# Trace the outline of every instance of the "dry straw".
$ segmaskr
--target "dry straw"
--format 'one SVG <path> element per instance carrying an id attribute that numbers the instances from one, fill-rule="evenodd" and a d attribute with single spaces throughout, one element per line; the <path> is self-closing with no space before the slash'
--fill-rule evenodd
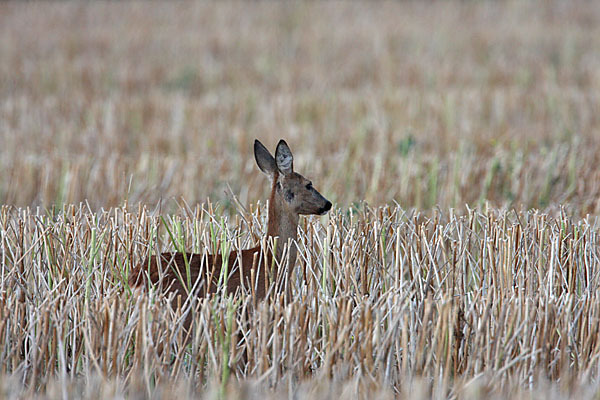
<path id="1" fill-rule="evenodd" d="M 0 397 L 39 398 L 286 398 L 309 399 L 370 398 L 599 398 L 599 281 L 600 145 L 600 9 L 595 2 L 566 2 L 304 3 L 117 3 L 0 3 L 0 393 Z M 151 253 L 179 249 L 200 252 L 251 247 L 263 240 L 266 212 L 264 204 L 246 211 L 222 194 L 228 184 L 244 205 L 264 197 L 268 189 L 249 152 L 255 137 L 271 144 L 283 136 L 295 150 L 296 163 L 338 207 L 325 219 L 307 219 L 300 225 L 298 261 L 292 279 L 294 300 L 287 305 L 273 295 L 257 305 L 247 294 L 180 303 L 173 310 L 159 293 L 134 294 L 126 284 L 130 268 Z M 180 325 L 191 312 L 194 320 L 189 338 Z M 209 198 L 221 205 L 192 206 Z M 126 206 L 140 202 L 152 208 Z"/>
<path id="2" fill-rule="evenodd" d="M 236 220 L 220 216 L 212 205 L 182 210 L 178 214 L 160 216 L 141 208 L 134 211 L 124 208 L 95 213 L 83 206 L 69 206 L 53 214 L 36 210 L 3 207 L 0 213 L 2 272 L 0 278 L 0 365 L 2 377 L 10 377 L 23 390 L 51 390 L 77 391 L 77 382 L 98 379 L 115 383 L 102 389 L 132 394 L 138 389 L 149 395 L 164 391 L 201 391 L 213 386 L 217 393 L 235 393 L 240 381 L 254 382 L 254 392 L 268 388 L 303 393 L 304 382 L 313 382 L 312 390 L 319 391 L 319 382 L 332 381 L 343 391 L 344 382 L 353 382 L 364 396 L 374 389 L 402 395 L 412 384 L 442 397 L 458 395 L 475 387 L 494 392 L 534 389 L 542 382 L 553 382 L 559 390 L 577 391 L 599 377 L 598 227 L 595 219 L 573 220 L 563 213 L 555 217 L 544 214 L 469 210 L 428 215 L 393 207 L 335 210 L 324 226 L 318 219 L 307 219 L 300 229 L 298 265 L 292 279 L 294 300 L 288 304 L 275 295 L 256 305 L 249 294 L 200 300 L 172 310 L 163 296 L 132 293 L 126 283 L 129 269 L 149 252 L 176 248 L 169 230 L 188 248 L 204 251 L 223 239 L 230 248 L 245 247 L 256 241 L 251 232 L 260 233 L 265 213 L 259 206 Z M 190 340 L 180 326 L 188 311 L 194 315 Z"/>

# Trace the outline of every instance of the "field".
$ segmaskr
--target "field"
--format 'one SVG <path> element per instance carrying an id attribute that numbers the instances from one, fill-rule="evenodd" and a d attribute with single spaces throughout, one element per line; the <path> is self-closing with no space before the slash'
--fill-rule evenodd
<path id="1" fill-rule="evenodd" d="M 600 6 L 593 2 L 257 3 L 138 2 L 0 3 L 0 396 L 8 398 L 237 398 L 241 399 L 424 398 L 481 398 L 598 399 L 600 391 Z M 257 304 L 248 293 L 201 300 L 173 309 L 160 293 L 134 293 L 126 283 L 129 270 L 151 253 L 182 249 L 199 252 L 248 248 L 264 240 L 269 184 L 255 164 L 251 146 L 256 137 L 271 149 L 284 137 L 294 152 L 294 164 L 335 207 L 326 217 L 306 217 L 300 222 L 296 268 L 291 280 L 295 300 L 286 304 L 276 294 Z M 188 340 L 180 323 L 190 311 L 195 318 Z"/>

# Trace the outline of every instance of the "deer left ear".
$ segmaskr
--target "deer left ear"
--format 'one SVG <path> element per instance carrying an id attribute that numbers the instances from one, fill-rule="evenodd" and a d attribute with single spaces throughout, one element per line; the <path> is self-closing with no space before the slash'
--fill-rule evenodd
<path id="1" fill-rule="evenodd" d="M 293 156 L 286 142 L 282 138 L 279 142 L 276 149 L 275 158 L 278 169 L 284 174 L 287 175 L 291 174 L 293 171 Z"/>
<path id="2" fill-rule="evenodd" d="M 261 170 L 271 178 L 274 176 L 277 171 L 277 166 L 274 158 L 261 142 L 255 139 L 254 146 L 254 153 L 257 164 Z"/>

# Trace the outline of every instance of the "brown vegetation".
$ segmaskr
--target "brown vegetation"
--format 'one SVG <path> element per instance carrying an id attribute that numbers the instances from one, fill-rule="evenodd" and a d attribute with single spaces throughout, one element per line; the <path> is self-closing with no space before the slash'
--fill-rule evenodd
<path id="1" fill-rule="evenodd" d="M 236 249 L 253 241 L 249 233 L 262 230 L 260 209 L 236 221 L 215 222 L 215 212 L 209 208 L 190 210 L 164 220 L 140 210 L 132 213 L 124 208 L 95 214 L 84 208 L 70 207 L 53 216 L 3 207 L 0 216 L 3 256 L 0 365 L 4 374 L 16 375 L 28 388 L 42 388 L 60 377 L 66 386 L 69 379 L 98 376 L 113 382 L 128 394 L 140 387 L 149 395 L 157 387 L 175 391 L 174 382 L 185 382 L 189 391 L 201 390 L 207 382 L 232 383 L 230 375 L 272 388 L 295 390 L 328 378 L 340 385 L 350 381 L 367 390 L 368 386 L 391 394 L 416 385 L 444 397 L 483 388 L 493 393 L 517 393 L 550 382 L 568 393 L 584 390 L 597 373 L 600 359 L 598 289 L 600 246 L 596 220 L 574 221 L 564 215 L 554 218 L 536 212 L 520 213 L 494 211 L 436 214 L 432 218 L 397 208 L 366 208 L 349 213 L 337 209 L 325 225 L 310 219 L 299 231 L 299 262 L 290 282 L 295 298 L 286 305 L 278 295 L 254 306 L 251 295 L 196 300 L 172 311 L 166 298 L 159 293 L 134 297 L 126 281 L 133 262 L 154 249 L 175 247 L 173 242 L 201 252 L 225 245 Z M 193 311 L 191 340 L 186 337 L 182 322 Z"/>
<path id="2" fill-rule="evenodd" d="M 0 277 L 0 393 L 15 397 L 154 397 L 300 398 L 541 398 L 594 398 L 599 391 L 600 248 L 597 216 L 600 212 L 600 8 L 595 2 L 491 3 L 212 3 L 0 3 Z M 294 150 L 295 163 L 336 206 L 326 219 L 308 218 L 298 226 L 298 258 L 291 280 L 293 299 L 287 304 L 275 294 L 254 305 L 250 295 L 219 296 L 170 307 L 169 299 L 154 291 L 134 296 L 127 282 L 132 267 L 153 253 L 183 250 L 200 254 L 246 249 L 265 241 L 265 204 L 251 205 L 269 192 L 249 150 L 256 136 L 271 147 L 283 136 Z M 181 323 L 192 314 L 191 340 L 186 340 Z"/>
<path id="3" fill-rule="evenodd" d="M 394 200 L 404 207 L 460 207 L 490 199 L 492 205 L 542 208 L 568 203 L 581 215 L 599 212 L 600 93 L 600 10 L 594 2 L 485 4 L 349 4 L 289 5 L 262 3 L 249 5 L 185 3 L 152 5 L 133 2 L 100 4 L 0 4 L 0 138 L 3 148 L 0 202 L 20 206 L 88 202 L 94 210 L 141 201 L 146 204 L 182 197 L 190 204 L 207 200 L 228 201 L 223 193 L 228 183 L 244 205 L 268 194 L 247 152 L 256 137 L 271 147 L 283 136 L 293 149 L 307 176 L 320 176 L 334 203 L 348 205 L 359 200 L 386 205 Z"/>

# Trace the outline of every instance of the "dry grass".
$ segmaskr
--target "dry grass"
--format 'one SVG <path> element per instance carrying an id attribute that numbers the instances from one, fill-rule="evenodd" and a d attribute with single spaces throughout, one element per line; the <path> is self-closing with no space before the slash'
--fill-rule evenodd
<path id="1" fill-rule="evenodd" d="M 156 204 L 162 199 L 185 197 L 188 202 L 227 201 L 222 189 L 227 182 L 245 205 L 262 197 L 266 191 L 249 152 L 255 136 L 271 147 L 285 136 L 307 176 L 311 176 L 341 206 L 365 199 L 372 204 L 389 204 L 393 199 L 406 208 L 457 207 L 489 200 L 493 205 L 542 208 L 568 203 L 580 215 L 599 212 L 600 96 L 600 9 L 594 2 L 490 4 L 270 4 L 148 4 L 0 4 L 0 139 L 2 144 L 0 202 L 21 206 L 89 202 L 94 210 L 123 204 L 123 200 Z"/>
<path id="2" fill-rule="evenodd" d="M 161 217 L 120 209 L 95 214 L 84 208 L 69 207 L 54 215 L 4 207 L 0 216 L 3 275 L 0 284 L 0 309 L 3 344 L 0 350 L 0 372 L 15 376 L 28 388 L 43 388 L 54 379 L 115 379 L 115 386 L 126 392 L 173 390 L 172 382 L 183 382 L 186 390 L 202 390 L 211 380 L 217 388 L 235 377 L 279 390 L 306 391 L 305 380 L 315 379 L 313 390 L 319 390 L 319 380 L 329 379 L 340 384 L 352 380 L 364 397 L 373 388 L 400 395 L 414 384 L 440 397 L 459 396 L 479 385 L 493 393 L 512 393 L 536 387 L 542 381 L 556 382 L 558 390 L 573 394 L 581 385 L 597 382 L 600 362 L 599 245 L 596 219 L 573 220 L 564 215 L 554 218 L 535 212 L 520 213 L 495 211 L 436 214 L 430 218 L 398 208 L 366 208 L 352 212 L 334 211 L 325 226 L 313 218 L 302 225 L 299 241 L 301 258 L 292 282 L 296 300 L 286 305 L 276 296 L 254 306 L 248 294 L 232 298 L 219 297 L 190 304 L 195 316 L 190 344 L 186 346 L 181 324 L 188 307 L 172 311 L 162 296 L 132 296 L 125 280 L 133 262 L 142 259 L 148 250 L 173 249 L 181 243 L 200 252 L 212 249 L 214 241 L 225 241 L 234 248 L 253 241 L 250 232 L 260 231 L 263 212 L 255 211 L 234 223 L 209 207 L 181 211 L 181 215 Z"/>
<path id="3" fill-rule="evenodd" d="M 600 248 L 597 216 L 600 212 L 600 8 L 594 2 L 544 3 L 325 4 L 219 3 L 7 3 L 0 4 L 0 204 L 0 397 L 211 398 L 488 398 L 593 399 L 600 393 Z M 264 235 L 266 209 L 259 205 L 243 211 L 225 190 L 228 184 L 244 206 L 266 196 L 267 186 L 250 153 L 255 136 L 271 147 L 284 136 L 294 151 L 296 167 L 337 205 L 328 218 L 304 220 L 299 236 L 300 251 L 293 282 L 296 301 L 286 305 L 273 296 L 256 306 L 246 294 L 196 302 L 173 311 L 161 295 L 133 295 L 126 282 L 129 269 L 151 252 L 184 247 L 191 251 L 251 247 Z M 186 342 L 179 321 L 194 311 L 192 341 Z M 220 205 L 196 207 L 208 197 Z"/>

